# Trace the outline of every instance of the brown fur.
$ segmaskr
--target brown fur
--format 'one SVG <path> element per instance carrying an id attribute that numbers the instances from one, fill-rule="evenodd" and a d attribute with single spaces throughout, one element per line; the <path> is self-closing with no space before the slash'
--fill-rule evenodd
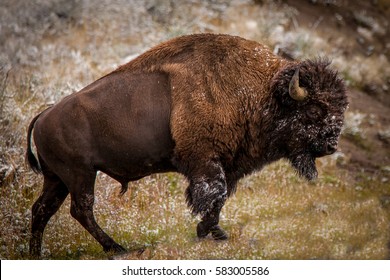
<path id="1" fill-rule="evenodd" d="M 43 193 L 34 205 L 30 250 L 32 254 L 39 255 L 43 231 L 48 220 L 57 210 L 69 192 L 72 197 L 71 214 L 100 242 L 105 250 L 123 251 L 123 249 L 101 230 L 94 220 L 92 209 L 93 201 L 93 187 L 97 169 L 101 170 L 122 183 L 122 192 L 127 191 L 127 183 L 157 172 L 176 171 L 185 175 L 190 182 L 186 192 L 187 201 L 193 212 L 203 217 L 197 228 L 198 237 L 204 237 L 211 233 L 215 239 L 226 239 L 226 234 L 219 227 L 219 214 L 227 197 L 235 192 L 237 180 L 273 161 L 283 158 L 288 158 L 300 174 L 310 180 L 317 176 L 314 158 L 335 152 L 347 102 L 344 84 L 338 77 L 336 72 L 328 68 L 329 63 L 325 60 L 289 62 L 275 55 L 266 47 L 258 43 L 229 35 L 199 34 L 176 38 L 155 47 L 80 91 L 68 97 L 33 120 L 29 128 L 28 138 L 34 126 L 34 137 L 45 181 Z M 299 83 L 308 91 L 308 97 L 302 101 L 293 100 L 289 94 L 288 86 L 296 69 L 300 70 Z M 29 139 L 27 157 L 33 169 L 38 170 L 37 160 L 32 155 Z"/>

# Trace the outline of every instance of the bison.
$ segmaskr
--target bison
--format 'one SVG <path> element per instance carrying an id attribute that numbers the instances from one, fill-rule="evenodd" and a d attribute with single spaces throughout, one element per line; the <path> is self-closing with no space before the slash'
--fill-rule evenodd
<path id="1" fill-rule="evenodd" d="M 235 36 L 210 34 L 196 34 L 178 37 L 158 45 L 79 91 L 68 96 L 35 117 L 29 126 L 26 158 L 32 169 L 43 174 L 44 180 L 42 193 L 32 207 L 30 253 L 34 256 L 40 256 L 43 232 L 48 221 L 59 208 L 69 193 L 71 197 L 71 214 L 101 245 L 105 251 L 124 252 L 124 248 L 118 244 L 101 229 L 95 220 L 93 212 L 94 196 L 94 185 L 97 171 L 104 172 L 122 185 L 121 193 L 127 192 L 128 183 L 154 173 L 167 172 L 179 172 L 188 179 L 189 185 L 185 192 L 187 202 L 193 213 L 201 215 L 201 220 L 197 226 L 197 237 L 203 238 L 210 234 L 217 240 L 226 239 L 227 235 L 218 225 L 220 212 L 227 198 L 236 191 L 237 181 L 244 176 L 282 158 L 289 160 L 299 175 L 309 180 L 317 178 L 315 159 L 335 152 L 343 123 L 344 115 L 348 102 L 344 83 L 337 72 L 329 67 L 330 62 L 323 57 L 312 60 L 290 61 L 279 57 L 262 44 Z M 37 159 L 31 150 L 31 137 L 32 131 L 37 153 Z"/>

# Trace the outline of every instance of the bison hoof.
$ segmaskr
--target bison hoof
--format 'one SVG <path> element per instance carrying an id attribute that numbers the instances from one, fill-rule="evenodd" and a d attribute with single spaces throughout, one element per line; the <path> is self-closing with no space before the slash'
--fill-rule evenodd
<path id="1" fill-rule="evenodd" d="M 201 223 L 200 222 L 197 226 L 197 234 L 198 238 L 204 238 L 208 235 L 210 231 L 205 229 L 205 226 Z"/>
<path id="2" fill-rule="evenodd" d="M 127 250 L 118 244 L 113 244 L 113 245 L 106 249 L 105 250 L 106 252 L 110 252 L 116 254 L 122 254 L 127 252 Z"/>
<path id="3" fill-rule="evenodd" d="M 33 259 L 40 259 L 41 257 L 41 253 L 39 249 L 32 249 L 34 250 L 30 250 L 30 258 Z"/>
<path id="4" fill-rule="evenodd" d="M 197 234 L 198 238 L 204 238 L 210 233 L 211 233 L 214 240 L 226 240 L 228 237 L 226 233 L 217 225 L 210 228 L 209 227 L 207 228 L 201 223 L 200 222 L 197 226 Z"/>
<path id="5" fill-rule="evenodd" d="M 212 236 L 214 240 L 224 240 L 228 239 L 228 237 L 224 230 L 222 230 L 218 225 L 214 227 L 213 228 L 211 231 Z"/>

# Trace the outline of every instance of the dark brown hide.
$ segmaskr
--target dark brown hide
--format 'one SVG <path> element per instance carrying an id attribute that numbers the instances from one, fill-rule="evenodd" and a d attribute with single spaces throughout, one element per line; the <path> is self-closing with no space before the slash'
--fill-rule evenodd
<path id="1" fill-rule="evenodd" d="M 190 182 L 186 192 L 187 201 L 194 214 L 200 214 L 202 219 L 197 228 L 198 237 L 204 237 L 211 233 L 215 239 L 226 239 L 226 234 L 219 227 L 219 214 L 227 197 L 235 191 L 237 181 L 242 177 L 279 158 L 287 158 L 301 175 L 310 180 L 316 178 L 315 158 L 335 152 L 347 102 L 344 85 L 325 60 L 294 62 L 288 62 L 276 56 L 266 47 L 258 43 L 229 35 L 199 34 L 180 37 L 161 44 L 150 50 L 78 92 L 67 97 L 35 118 L 29 126 L 27 158 L 33 169 L 38 170 L 40 166 L 44 177 L 43 192 L 33 207 L 32 234 L 29 251 L 34 255 L 39 255 L 43 231 L 49 219 L 58 209 L 67 195 L 71 194 L 71 213 L 100 243 L 106 251 L 113 250 L 117 252 L 124 250 L 100 229 L 93 216 L 94 183 L 97 170 L 101 170 L 121 183 L 123 193 L 127 188 L 127 183 L 157 172 L 177 171 L 185 175 Z M 38 153 L 39 165 L 30 149 L 30 136 L 34 127 L 33 134 Z M 306 95 L 297 97 L 292 93 L 290 84 Z"/>
<path id="2" fill-rule="evenodd" d="M 122 73 L 114 73 L 95 82 L 78 93 L 66 97 L 58 104 L 42 113 L 36 121 L 34 127 L 34 137 L 44 178 L 44 192 L 33 207 L 32 235 L 32 254 L 39 255 L 41 238 L 44 227 L 50 217 L 58 208 L 69 192 L 72 198 L 71 213 L 102 245 L 105 251 L 123 249 L 105 234 L 95 222 L 92 211 L 96 171 L 100 170 L 122 183 L 122 193 L 127 189 L 127 182 L 139 179 L 149 174 L 176 170 L 170 161 L 174 147 L 169 127 L 170 107 L 169 81 L 166 75 L 161 73 L 133 74 L 129 76 Z"/>

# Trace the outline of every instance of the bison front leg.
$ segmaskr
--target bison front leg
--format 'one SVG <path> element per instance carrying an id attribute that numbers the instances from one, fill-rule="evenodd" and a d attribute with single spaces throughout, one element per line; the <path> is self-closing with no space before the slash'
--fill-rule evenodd
<path id="1" fill-rule="evenodd" d="M 225 176 L 222 166 L 218 163 L 211 161 L 204 165 L 200 168 L 196 168 L 192 175 L 190 177 L 190 184 L 186 191 L 187 204 L 190 206 L 194 214 L 201 214 L 202 220 L 197 226 L 197 234 L 199 238 L 205 238 L 210 232 L 215 240 L 220 240 L 227 239 L 227 234 L 218 226 L 220 212 L 227 198 L 227 188 Z"/>
<path id="2" fill-rule="evenodd" d="M 219 203 L 222 204 L 215 207 L 211 210 L 211 211 L 207 213 L 202 217 L 202 221 L 197 225 L 197 235 L 200 239 L 206 237 L 210 232 L 215 240 L 226 240 L 228 237 L 226 233 L 222 230 L 218 224 L 219 222 L 219 217 L 221 209 L 222 209 L 223 203 Z"/>

